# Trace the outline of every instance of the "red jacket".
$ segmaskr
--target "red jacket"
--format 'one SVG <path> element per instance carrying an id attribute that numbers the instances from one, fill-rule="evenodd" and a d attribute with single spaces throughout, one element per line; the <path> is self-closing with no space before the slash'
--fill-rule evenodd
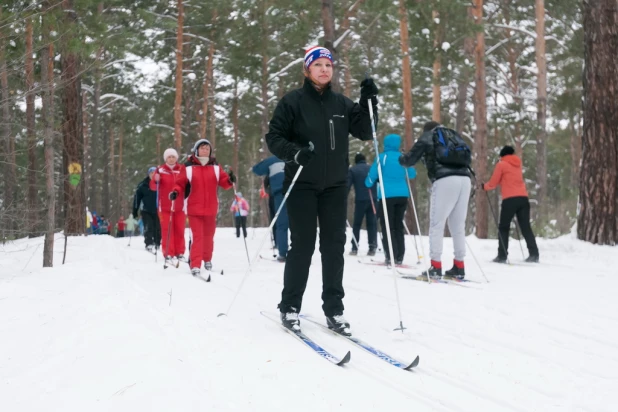
<path id="1" fill-rule="evenodd" d="M 164 164 L 158 167 L 156 173 L 160 174 L 158 200 L 158 212 L 171 212 L 172 203 L 168 195 L 175 190 L 179 193 L 174 203 L 174 210 L 178 212 L 182 211 L 184 206 L 184 195 L 187 182 L 186 169 L 184 165 L 178 163 L 172 168 L 166 164 Z M 157 189 L 157 185 L 153 178 L 151 179 L 149 185 L 151 190 L 156 191 Z"/>
<path id="2" fill-rule="evenodd" d="M 484 184 L 484 189 L 487 191 L 492 190 L 499 185 L 501 186 L 501 197 L 504 199 L 515 197 L 528 197 L 528 195 L 523 178 L 521 161 L 520 158 L 515 155 L 507 155 L 502 157 L 496 166 L 489 182 Z"/>
<path id="3" fill-rule="evenodd" d="M 119 219 L 117 225 L 118 230 L 120 231 L 124 231 L 126 226 L 125 221 L 123 219 Z"/>
<path id="4" fill-rule="evenodd" d="M 233 185 L 229 180 L 229 176 L 216 162 L 213 157 L 206 165 L 202 166 L 198 159 L 191 155 L 186 163 L 186 176 L 188 181 L 187 188 L 188 197 L 186 199 L 186 214 L 196 216 L 215 216 L 218 212 L 218 201 L 217 188 L 221 187 L 226 190 L 230 189 Z"/>

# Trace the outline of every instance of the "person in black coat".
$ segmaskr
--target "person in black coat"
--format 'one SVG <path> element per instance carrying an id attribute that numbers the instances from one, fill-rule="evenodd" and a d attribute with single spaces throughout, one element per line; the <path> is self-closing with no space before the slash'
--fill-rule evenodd
<path id="1" fill-rule="evenodd" d="M 357 153 L 355 157 L 355 165 L 349 169 L 348 174 L 348 184 L 347 182 L 348 192 L 354 185 L 355 195 L 355 202 L 353 228 L 354 239 L 352 239 L 352 249 L 349 255 L 357 255 L 358 251 L 358 246 L 355 241 L 360 243 L 360 230 L 364 217 L 366 220 L 366 225 L 368 237 L 369 250 L 367 254 L 374 257 L 377 246 L 377 224 L 372 202 L 372 198 L 377 199 L 376 184 L 369 190 L 365 185 L 365 180 L 371 167 L 367 164 L 365 156 L 361 153 Z"/>
<path id="2" fill-rule="evenodd" d="M 279 101 L 269 125 L 269 130 L 265 137 L 269 150 L 280 159 L 286 162 L 283 189 L 287 191 L 297 171 L 303 168 L 287 200 L 287 207 L 291 237 L 291 248 L 288 253 L 284 273 L 284 285 L 279 308 L 283 325 L 295 331 L 300 331 L 299 316 L 315 245 L 318 220 L 320 225 L 320 247 L 323 280 L 322 307 L 329 327 L 341 333 L 349 334 L 349 324 L 343 317 L 343 280 L 347 199 L 348 139 L 350 134 L 362 140 L 372 140 L 372 131 L 367 99 L 371 98 L 377 105 L 377 88 L 371 79 L 365 79 L 361 84 L 361 98 L 358 104 L 330 88 L 333 73 L 332 56 L 328 49 L 316 46 L 306 51 L 304 68 L 305 80 L 302 88 L 289 92 Z"/>
<path id="3" fill-rule="evenodd" d="M 146 247 L 149 251 L 153 251 L 154 248 L 159 249 L 161 241 L 161 229 L 157 211 L 157 192 L 153 191 L 149 188 L 150 180 L 153 178 L 156 171 L 156 167 L 150 167 L 148 171 L 147 177 L 138 184 L 134 197 L 133 206 L 133 216 L 137 216 L 138 209 L 141 211 L 141 216 L 144 227 L 144 239 Z"/>

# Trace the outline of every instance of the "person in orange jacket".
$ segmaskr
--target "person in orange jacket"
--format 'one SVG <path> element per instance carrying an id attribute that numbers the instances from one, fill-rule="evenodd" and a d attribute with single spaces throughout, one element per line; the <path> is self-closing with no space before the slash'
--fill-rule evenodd
<path id="1" fill-rule="evenodd" d="M 185 225 L 184 198 L 185 188 L 187 184 L 187 180 L 186 169 L 184 165 L 178 163 L 178 154 L 176 150 L 172 148 L 165 149 L 163 157 L 166 162 L 159 166 L 149 184 L 151 190 L 157 190 L 157 182 L 159 196 L 158 211 L 159 219 L 161 223 L 162 241 L 162 251 L 167 264 L 172 264 L 178 266 L 176 260 L 185 261 L 184 255 L 185 249 Z"/>
<path id="2" fill-rule="evenodd" d="M 243 197 L 241 192 L 236 192 L 234 200 L 231 205 L 230 210 L 234 216 L 236 231 L 236 237 L 239 238 L 240 236 L 240 230 L 242 226 L 242 229 L 244 238 L 248 237 L 247 236 L 246 223 L 250 208 L 247 200 Z"/>
<path id="3" fill-rule="evenodd" d="M 523 237 L 525 238 L 529 255 L 525 262 L 539 262 L 539 253 L 534 234 L 530 225 L 530 205 L 523 177 L 521 159 L 515 155 L 514 147 L 504 146 L 500 152 L 500 160 L 496 166 L 490 180 L 481 186 L 483 190 L 490 191 L 501 185 L 501 193 L 502 201 L 499 224 L 499 240 L 498 255 L 493 261 L 499 263 L 506 263 L 507 261 L 510 226 L 512 219 L 516 215 Z"/>

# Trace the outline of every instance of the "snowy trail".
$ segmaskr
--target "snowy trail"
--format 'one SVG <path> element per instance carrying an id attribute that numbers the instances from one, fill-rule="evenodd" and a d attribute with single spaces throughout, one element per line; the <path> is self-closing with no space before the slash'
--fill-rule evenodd
<path id="1" fill-rule="evenodd" d="M 418 353 L 422 363 L 412 372 L 398 370 L 342 339 L 301 320 L 304 331 L 337 356 L 351 350 L 351 362 L 343 367 L 331 366 L 259 314 L 260 310 L 275 311 L 279 300 L 284 264 L 258 259 L 228 317 L 215 316 L 227 308 L 248 266 L 243 246 L 230 229 L 217 229 L 214 266 L 225 275 L 214 274 L 210 284 L 191 278 L 187 264 L 163 270 L 162 259 L 143 252 L 143 238 L 116 239 L 105 236 L 70 238 L 66 265 L 60 265 L 62 240 L 57 238 L 54 268 L 41 270 L 42 238 L 20 240 L 0 247 L 0 397 L 4 410 L 90 411 L 181 410 L 245 411 L 250 410 L 284 411 L 293 403 L 295 410 L 486 411 L 613 411 L 618 403 L 618 301 L 615 297 L 618 281 L 612 270 L 618 263 L 616 248 L 592 246 L 567 237 L 540 241 L 541 265 L 521 264 L 519 245 L 512 241 L 512 265 L 493 264 L 496 242 L 467 238 L 491 283 L 485 283 L 472 258 L 467 263 L 468 278 L 484 283 L 467 288 L 398 279 L 404 325 L 408 328 L 404 333 L 392 331 L 399 323 L 391 271 L 384 267 L 361 264 L 356 256 L 345 256 L 346 316 L 357 336 L 396 358 L 411 361 Z M 321 318 L 321 261 L 316 248 L 302 312 Z M 266 229 L 258 229 L 247 237 L 251 257 Z M 405 262 L 421 270 L 411 241 Z M 450 239 L 445 240 L 445 259 L 451 255 Z"/>

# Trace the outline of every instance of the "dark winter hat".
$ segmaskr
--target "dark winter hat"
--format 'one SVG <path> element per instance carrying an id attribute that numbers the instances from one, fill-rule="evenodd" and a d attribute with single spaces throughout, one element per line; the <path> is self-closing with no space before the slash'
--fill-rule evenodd
<path id="1" fill-rule="evenodd" d="M 515 151 L 513 147 L 507 145 L 502 148 L 499 155 L 501 156 L 499 157 L 503 157 L 507 155 L 511 155 L 515 154 Z"/>
<path id="2" fill-rule="evenodd" d="M 355 163 L 357 164 L 362 161 L 365 161 L 366 159 L 366 157 L 361 153 L 357 153 L 355 157 Z"/>
<path id="3" fill-rule="evenodd" d="M 211 151 L 212 149 L 212 147 L 210 142 L 206 139 L 201 139 L 197 141 L 192 149 L 192 153 L 196 156 L 197 156 L 197 152 L 200 146 L 204 145 L 205 144 L 211 147 Z"/>
<path id="4" fill-rule="evenodd" d="M 156 171 L 157 168 L 153 166 L 154 167 L 150 167 L 148 170 L 148 174 L 149 176 L 152 172 Z"/>
<path id="5" fill-rule="evenodd" d="M 433 121 L 428 121 L 430 122 L 426 122 L 423 128 L 423 131 L 426 132 L 430 131 L 439 126 L 441 125 L 437 122 Z"/>

